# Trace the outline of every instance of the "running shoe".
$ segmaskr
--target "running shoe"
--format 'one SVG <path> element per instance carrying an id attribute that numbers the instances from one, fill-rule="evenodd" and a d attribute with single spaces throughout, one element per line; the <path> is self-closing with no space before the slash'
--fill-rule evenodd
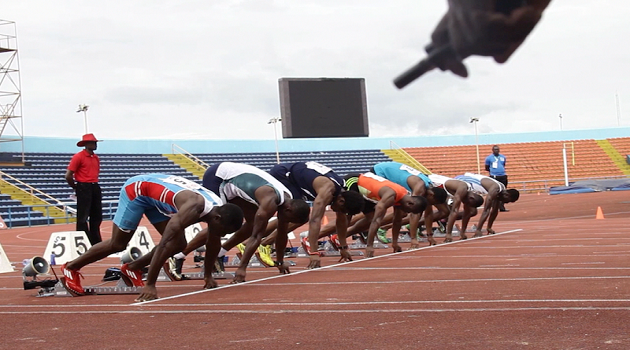
<path id="1" fill-rule="evenodd" d="M 144 283 L 142 279 L 142 271 L 140 270 L 131 270 L 128 268 L 128 264 L 126 263 L 121 266 L 121 271 L 122 275 L 128 279 L 127 283 L 130 282 L 132 286 L 139 287 L 143 287 Z"/>
<path id="2" fill-rule="evenodd" d="M 83 277 L 81 273 L 77 270 L 71 270 L 66 268 L 67 262 L 61 266 L 61 271 L 63 275 L 60 280 L 68 292 L 76 296 L 85 295 L 85 292 L 82 286 L 80 281 Z"/>
<path id="3" fill-rule="evenodd" d="M 301 241 L 301 245 L 305 253 L 308 254 L 310 253 L 310 243 L 308 239 L 308 237 L 303 237 Z"/>
<path id="4" fill-rule="evenodd" d="M 176 259 L 170 256 L 165 263 L 163 269 L 166 275 L 173 281 L 178 281 L 182 280 L 182 269 L 183 263 L 185 259 Z M 179 263 L 179 268 L 177 267 Z"/>
<path id="5" fill-rule="evenodd" d="M 378 241 L 384 244 L 390 243 L 391 241 L 387 236 L 387 230 L 380 228 L 377 231 L 377 237 Z"/>
<path id="6" fill-rule="evenodd" d="M 266 267 L 271 267 L 275 266 L 275 263 L 271 255 L 272 250 L 271 245 L 263 245 L 261 244 L 255 253 L 259 261 Z"/>
<path id="7" fill-rule="evenodd" d="M 242 259 L 242 254 L 244 253 L 245 249 L 245 245 L 241 243 L 240 243 L 235 247 L 239 250 L 238 251 L 236 254 L 239 259 Z"/>
<path id="8" fill-rule="evenodd" d="M 337 234 L 333 234 L 332 236 L 331 234 L 329 241 L 333 248 L 338 251 L 341 246 L 341 244 L 338 238 L 338 236 Z"/>
<path id="9" fill-rule="evenodd" d="M 224 264 L 225 260 L 225 256 L 221 257 L 217 257 L 212 272 L 215 273 L 223 273 L 225 272 L 225 268 Z"/>
<path id="10" fill-rule="evenodd" d="M 446 226 L 444 221 L 440 220 L 436 223 L 438 223 L 438 228 L 439 232 L 444 233 L 446 232 Z"/>

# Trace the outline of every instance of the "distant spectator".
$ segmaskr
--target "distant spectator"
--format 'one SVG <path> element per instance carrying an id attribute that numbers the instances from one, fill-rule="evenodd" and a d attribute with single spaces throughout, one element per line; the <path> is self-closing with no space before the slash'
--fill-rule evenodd
<path id="1" fill-rule="evenodd" d="M 506 157 L 500 153 L 500 148 L 498 145 L 494 145 L 492 149 L 492 154 L 488 156 L 485 160 L 485 169 L 489 172 L 489 176 L 503 184 L 507 189 L 508 183 L 508 177 L 506 173 L 505 167 L 506 163 Z M 505 207 L 503 202 L 500 202 L 499 209 L 501 212 L 505 212 L 509 211 Z"/>
<path id="2" fill-rule="evenodd" d="M 83 135 L 82 140 L 77 143 L 77 147 L 85 147 L 84 149 L 73 156 L 68 166 L 65 178 L 70 187 L 74 189 L 76 194 L 77 208 L 77 216 L 76 231 L 85 231 L 92 245 L 101 242 L 100 226 L 102 221 L 102 193 L 98 181 L 100 170 L 100 161 L 98 156 L 94 152 L 97 148 L 98 141 L 92 133 Z"/>

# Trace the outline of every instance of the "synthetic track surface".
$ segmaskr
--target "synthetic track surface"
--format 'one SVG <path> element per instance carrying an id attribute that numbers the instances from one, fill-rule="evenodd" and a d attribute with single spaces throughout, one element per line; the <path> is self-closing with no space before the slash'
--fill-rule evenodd
<path id="1" fill-rule="evenodd" d="M 510 212 L 500 214 L 495 227 L 500 234 L 392 254 L 389 249 L 378 249 L 374 259 L 358 259 L 351 263 L 337 264 L 334 258 L 323 258 L 324 269 L 304 270 L 308 260 L 299 257 L 291 275 L 279 276 L 275 268 L 248 268 L 248 283 L 226 286 L 227 281 L 220 281 L 222 288 L 202 291 L 203 281 L 158 282 L 159 301 L 135 305 L 132 295 L 36 298 L 34 290 L 22 290 L 20 272 L 0 274 L 0 336 L 2 349 L 135 348 L 274 349 L 519 349 L 629 349 L 630 344 L 630 197 L 624 191 L 569 195 L 523 195 L 519 202 L 509 205 Z M 51 232 L 73 229 L 65 225 L 0 231 L 0 242 L 13 263 L 42 253 Z M 85 285 L 98 284 L 106 267 L 118 265 L 116 259 L 106 259 L 84 269 Z M 603 208 L 606 220 L 595 220 L 596 206 Z M 111 223 L 103 223 L 103 234 L 110 231 Z"/>

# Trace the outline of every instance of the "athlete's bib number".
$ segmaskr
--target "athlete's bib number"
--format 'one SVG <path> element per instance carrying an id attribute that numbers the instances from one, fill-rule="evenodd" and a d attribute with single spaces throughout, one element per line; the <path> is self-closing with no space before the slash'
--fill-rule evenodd
<path id="1" fill-rule="evenodd" d="M 409 166 L 405 164 L 402 164 L 399 169 L 407 172 L 413 175 L 417 175 L 416 176 L 420 174 L 420 171 Z"/>
<path id="2" fill-rule="evenodd" d="M 361 174 L 361 176 L 367 177 L 378 181 L 381 182 L 383 182 L 388 181 L 388 180 L 375 174 L 369 172 L 367 173 Z"/>
<path id="3" fill-rule="evenodd" d="M 321 164 L 316 162 L 315 162 L 310 161 L 305 163 L 307 167 L 308 168 L 314 170 L 323 175 L 327 173 L 332 171 L 332 169 Z"/>
<path id="4" fill-rule="evenodd" d="M 202 226 L 198 223 L 192 225 L 185 228 L 185 235 L 187 242 L 190 242 L 198 233 L 202 231 Z"/>
<path id="5" fill-rule="evenodd" d="M 170 176 L 162 180 L 166 183 L 174 184 L 188 190 L 198 190 L 202 188 L 202 186 L 194 182 L 184 178 L 177 176 Z"/>

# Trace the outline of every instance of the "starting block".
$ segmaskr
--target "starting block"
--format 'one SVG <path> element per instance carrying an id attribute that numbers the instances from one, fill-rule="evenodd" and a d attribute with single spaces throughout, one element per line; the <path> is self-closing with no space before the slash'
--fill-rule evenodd
<path id="1" fill-rule="evenodd" d="M 122 278 L 117 280 L 115 285 L 103 286 L 112 282 L 109 281 L 98 285 L 84 287 L 85 295 L 101 295 L 124 294 L 140 294 L 143 287 L 128 286 Z M 41 288 L 38 291 L 37 297 L 62 296 L 67 296 L 72 297 L 74 295 L 68 291 L 60 280 L 56 279 L 48 279 L 40 282 L 37 286 Z M 25 284 L 25 289 L 33 289 L 26 287 L 26 281 Z"/>
<path id="2" fill-rule="evenodd" d="M 349 245 L 350 250 L 351 249 L 365 249 L 367 246 L 367 244 L 364 244 L 359 241 L 360 242 L 356 241 Z M 373 244 L 373 248 L 376 249 L 385 249 L 389 248 L 389 246 L 380 242 L 376 240 L 375 240 Z"/>
<path id="3" fill-rule="evenodd" d="M 191 280 L 202 280 L 205 278 L 205 274 L 202 270 L 202 272 L 193 273 L 189 274 L 182 274 L 182 279 Z M 212 276 L 215 280 L 220 279 L 231 279 L 235 278 L 233 273 L 221 272 L 215 272 L 211 274 L 213 275 Z"/>
<path id="4" fill-rule="evenodd" d="M 459 237 L 461 232 L 459 227 L 456 223 L 453 227 L 452 232 L 452 236 L 455 237 Z M 437 228 L 436 227 L 433 231 L 433 237 L 445 237 L 446 233 L 441 231 Z M 472 232 L 473 234 L 475 231 L 475 226 L 474 224 L 472 228 L 467 230 L 466 232 L 468 233 Z"/>
<path id="5" fill-rule="evenodd" d="M 182 280 L 202 280 L 205 278 L 205 274 L 203 270 L 201 272 L 191 273 L 182 273 Z M 234 273 L 222 272 L 215 272 L 211 274 L 215 280 L 224 279 L 234 279 Z M 170 278 L 171 275 L 167 273 L 160 269 L 160 273 L 158 277 L 158 281 L 176 281 Z"/>
<path id="6" fill-rule="evenodd" d="M 340 251 L 335 248 L 330 242 L 331 241 L 326 241 L 323 247 L 323 248 L 324 249 L 319 251 L 321 257 L 340 257 L 341 255 Z M 362 256 L 364 255 L 362 251 L 354 250 L 349 250 L 351 256 Z"/>
<path id="7" fill-rule="evenodd" d="M 94 286 L 90 286 L 84 287 L 85 295 L 102 295 L 125 294 L 140 294 L 143 287 L 128 286 L 122 279 L 119 279 L 114 286 L 103 286 L 111 282 L 105 282 L 102 284 Z M 38 297 L 57 296 L 75 296 L 67 290 L 59 280 L 52 288 L 39 288 Z"/>
<path id="8" fill-rule="evenodd" d="M 249 265 L 248 263 L 247 267 L 267 267 L 263 264 L 257 259 L 255 255 L 250 259 Z M 231 267 L 239 267 L 241 261 L 239 257 L 235 256 L 232 260 L 225 264 L 226 267 L 230 266 Z M 284 261 L 288 263 L 289 263 L 290 266 L 296 266 L 297 264 L 293 261 Z"/>
<path id="9" fill-rule="evenodd" d="M 203 269 L 203 265 L 197 265 L 196 268 L 202 268 L 201 272 L 191 273 L 182 273 L 182 280 L 203 280 L 205 276 L 204 270 Z M 172 275 L 166 271 L 169 268 L 167 262 L 160 271 L 158 277 L 157 281 L 177 281 L 171 278 Z M 211 274 L 215 280 L 220 279 L 231 279 L 235 276 L 233 273 L 219 272 L 215 272 Z"/>
<path id="10" fill-rule="evenodd" d="M 401 232 L 399 235 L 398 242 L 401 243 L 409 243 L 411 242 L 411 238 L 408 232 L 406 230 L 405 232 Z M 417 241 L 420 242 L 428 242 L 428 241 L 427 237 L 423 234 L 417 236 Z"/>
<path id="11" fill-rule="evenodd" d="M 9 260 L 1 244 L 0 245 L 0 273 L 11 272 L 15 271 Z"/>

